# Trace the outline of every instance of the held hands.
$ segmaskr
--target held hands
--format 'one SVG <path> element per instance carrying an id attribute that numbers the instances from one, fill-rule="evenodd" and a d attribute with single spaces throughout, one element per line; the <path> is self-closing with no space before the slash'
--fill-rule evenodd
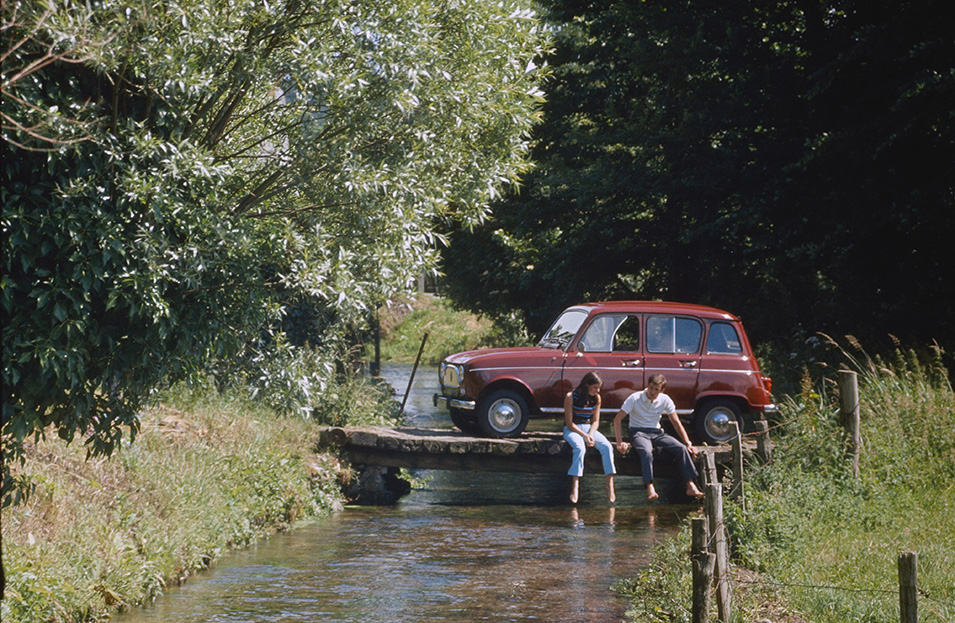
<path id="1" fill-rule="evenodd" d="M 585 443 L 587 447 L 592 447 L 595 445 L 595 441 L 593 437 L 590 435 L 584 435 L 584 437 Z"/>
<path id="2" fill-rule="evenodd" d="M 630 445 L 629 443 L 625 442 L 617 442 L 616 447 L 618 451 L 621 455 L 626 454 L 627 451 Z"/>

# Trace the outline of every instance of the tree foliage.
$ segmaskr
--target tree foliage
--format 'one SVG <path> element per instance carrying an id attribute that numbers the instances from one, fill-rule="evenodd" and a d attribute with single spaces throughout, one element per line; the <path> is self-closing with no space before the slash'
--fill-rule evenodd
<path id="1" fill-rule="evenodd" d="M 158 4 L 118 0 L 49 3 L 33 0 L 3 4 L 3 223 L 4 457 L 20 458 L 23 442 L 52 426 L 66 440 L 82 434 L 92 454 L 110 453 L 123 436 L 136 434 L 136 411 L 154 388 L 172 380 L 210 372 L 221 382 L 244 380 L 286 411 L 315 405 L 371 309 L 423 271 L 434 270 L 438 222 L 478 223 L 486 216 L 488 203 L 527 170 L 528 132 L 538 116 L 540 70 L 535 63 L 548 39 L 524 0 L 445 2 L 426 0 L 178 0 Z"/>
<path id="2" fill-rule="evenodd" d="M 534 132 L 533 156 L 539 165 L 518 194 L 494 205 L 495 218 L 472 231 L 454 231 L 445 266 L 452 296 L 482 311 L 524 309 L 531 329 L 540 332 L 560 308 L 582 300 L 615 297 L 663 298 L 712 304 L 742 314 L 757 340 L 787 340 L 800 332 L 824 331 L 882 338 L 888 333 L 924 343 L 936 338 L 951 352 L 955 339 L 945 294 L 953 288 L 947 267 L 955 264 L 955 183 L 955 43 L 944 18 L 946 5 L 938 1 L 660 2 L 552 0 L 543 15 L 557 34 L 544 121 Z"/>

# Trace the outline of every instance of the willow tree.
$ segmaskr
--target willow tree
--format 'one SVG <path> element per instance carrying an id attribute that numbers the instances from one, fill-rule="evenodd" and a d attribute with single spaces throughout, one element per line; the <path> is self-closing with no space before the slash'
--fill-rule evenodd
<path id="1" fill-rule="evenodd" d="M 534 64 L 547 40 L 525 0 L 444 2 L 437 0 L 182 0 L 155 4 L 123 0 L 3 3 L 3 258 L 2 297 L 4 355 L 2 428 L 5 463 L 22 457 L 22 442 L 52 429 L 68 441 L 81 433 L 92 454 L 109 454 L 124 435 L 134 436 L 140 405 L 163 383 L 208 372 L 244 380 L 288 410 L 310 406 L 327 389 L 351 332 L 377 303 L 435 265 L 438 221 L 481 222 L 490 201 L 527 169 L 527 136 L 538 115 L 540 70 Z M 307 310 L 304 334 L 288 335 L 289 315 Z"/>

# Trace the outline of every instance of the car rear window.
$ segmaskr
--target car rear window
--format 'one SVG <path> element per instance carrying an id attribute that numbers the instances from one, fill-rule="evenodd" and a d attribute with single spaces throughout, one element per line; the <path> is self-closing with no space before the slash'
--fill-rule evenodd
<path id="1" fill-rule="evenodd" d="M 671 316 L 650 316 L 647 320 L 647 351 L 654 353 L 695 353 L 699 351 L 702 338 L 702 324 L 697 320 L 690 318 Z"/>
<path id="2" fill-rule="evenodd" d="M 732 324 L 721 322 L 714 322 L 710 327 L 707 339 L 706 349 L 708 353 L 715 354 L 742 354 L 742 346 L 736 329 Z"/>

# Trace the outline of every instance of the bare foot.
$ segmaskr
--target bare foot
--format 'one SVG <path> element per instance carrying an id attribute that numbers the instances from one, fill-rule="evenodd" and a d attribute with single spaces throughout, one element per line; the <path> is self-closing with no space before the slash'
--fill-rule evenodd
<path id="1" fill-rule="evenodd" d="M 570 502 L 576 504 L 578 500 L 579 484 L 579 479 L 576 477 L 572 477 L 572 486 L 570 496 Z"/>
<path id="2" fill-rule="evenodd" d="M 615 503 L 615 493 L 613 477 L 609 475 L 606 480 L 606 486 L 608 494 L 609 500 L 611 503 Z"/>
<path id="3" fill-rule="evenodd" d="M 646 486 L 647 493 L 647 497 L 648 501 L 653 501 L 659 498 L 659 496 L 654 487 L 652 483 Z"/>
<path id="4" fill-rule="evenodd" d="M 699 500 L 704 498 L 705 494 L 697 487 L 693 481 L 687 483 L 686 494 L 690 497 Z"/>

